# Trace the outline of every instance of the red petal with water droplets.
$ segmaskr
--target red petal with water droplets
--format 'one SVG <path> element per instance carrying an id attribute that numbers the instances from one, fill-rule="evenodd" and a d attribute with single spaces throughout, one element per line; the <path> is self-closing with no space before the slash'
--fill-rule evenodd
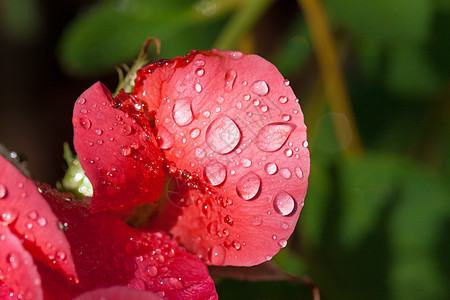
<path id="1" fill-rule="evenodd" d="M 43 299 L 43 295 L 41 287 L 41 280 L 31 254 L 24 249 L 20 240 L 11 232 L 7 226 L 0 225 L 0 281 L 6 284 L 11 289 L 13 294 L 20 299 Z"/>
<path id="2" fill-rule="evenodd" d="M 107 209 L 115 209 L 127 206 L 134 206 L 138 204 L 155 202 L 162 190 L 164 177 L 162 170 L 161 152 L 157 146 L 153 134 L 139 125 L 135 120 L 122 111 L 112 107 L 112 95 L 101 82 L 97 82 L 82 94 L 76 101 L 73 114 L 74 138 L 74 145 L 84 171 L 91 182 L 94 190 L 92 201 L 91 211 L 96 212 Z"/>
<path id="3" fill-rule="evenodd" d="M 146 290 L 168 299 L 217 299 L 214 284 L 208 273 L 206 266 L 202 261 L 180 248 L 175 241 L 171 239 L 163 232 L 145 232 L 129 227 L 120 219 L 107 212 L 102 212 L 95 214 L 90 214 L 88 209 L 79 202 L 70 202 L 63 200 L 55 190 L 46 190 L 44 195 L 54 208 L 55 212 L 67 226 L 66 234 L 73 250 L 75 262 L 79 276 L 79 284 L 73 288 L 61 284 L 58 274 L 39 269 L 43 278 L 44 290 L 54 298 L 73 297 L 85 291 L 118 285 L 125 286 L 138 290 Z"/>
<path id="4" fill-rule="evenodd" d="M 203 258 L 207 263 L 215 265 L 254 265 L 269 259 L 285 246 L 296 225 L 305 197 L 310 166 L 306 138 L 306 128 L 298 101 L 287 81 L 271 63 L 256 55 L 244 55 L 239 52 L 214 50 L 198 52 L 194 51 L 186 57 L 149 65 L 138 73 L 134 94 L 156 112 L 157 140 L 172 141 L 162 148 L 164 157 L 175 164 L 172 168 L 174 177 L 183 182 L 189 187 L 188 192 L 170 196 L 179 207 L 173 204 L 169 210 L 179 209 L 177 213 L 167 211 L 163 218 L 173 215 L 177 217 L 170 231 L 187 249 Z"/>
<path id="5" fill-rule="evenodd" d="M 51 266 L 58 269 L 66 274 L 70 279 L 76 279 L 76 274 L 75 267 L 73 262 L 69 244 L 64 234 L 58 227 L 59 222 L 48 204 L 39 192 L 35 184 L 18 170 L 9 162 L 0 155 L 0 226 L 4 225 L 9 227 L 11 231 L 19 237 L 24 239 L 24 246 L 34 257 Z M 57 253 L 66 253 L 65 258 L 60 260 Z"/>
<path id="6" fill-rule="evenodd" d="M 159 300 L 164 299 L 152 293 L 148 292 L 135 290 L 127 287 L 121 286 L 115 286 L 113 287 L 100 289 L 88 292 L 81 295 L 75 298 L 74 300 L 92 300 L 105 299 L 126 300 Z"/>

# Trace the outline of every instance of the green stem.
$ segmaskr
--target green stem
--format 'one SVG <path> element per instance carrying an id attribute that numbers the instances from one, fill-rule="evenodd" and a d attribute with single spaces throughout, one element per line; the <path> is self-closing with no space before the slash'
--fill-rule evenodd
<path id="1" fill-rule="evenodd" d="M 232 49 L 240 38 L 249 31 L 260 18 L 269 6 L 274 0 L 247 0 L 242 3 L 241 7 L 228 23 L 215 42 L 214 45 L 215 48 L 224 49 Z"/>

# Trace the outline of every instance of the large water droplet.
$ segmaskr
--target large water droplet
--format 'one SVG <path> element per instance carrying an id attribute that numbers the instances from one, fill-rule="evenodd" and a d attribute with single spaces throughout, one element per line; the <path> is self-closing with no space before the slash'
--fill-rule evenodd
<path id="1" fill-rule="evenodd" d="M 200 77 L 204 75 L 205 71 L 203 68 L 198 68 L 195 70 L 195 74 Z"/>
<path id="2" fill-rule="evenodd" d="M 130 146 L 125 146 L 125 145 L 121 147 L 120 150 L 122 155 L 126 157 L 127 156 L 131 155 L 132 150 Z"/>
<path id="3" fill-rule="evenodd" d="M 195 128 L 191 130 L 190 133 L 190 137 L 194 139 L 198 137 L 200 135 L 201 131 L 199 128 Z"/>
<path id="4" fill-rule="evenodd" d="M 211 264 L 216 265 L 221 265 L 223 264 L 225 260 L 226 252 L 225 248 L 219 245 L 215 245 L 209 250 L 208 255 Z"/>
<path id="5" fill-rule="evenodd" d="M 81 118 L 79 121 L 80 125 L 84 128 L 86 129 L 90 129 L 92 125 L 91 121 L 90 120 L 85 118 Z"/>
<path id="6" fill-rule="evenodd" d="M 7 197 L 7 188 L 2 184 L 0 184 L 0 199 L 3 199 Z"/>
<path id="7" fill-rule="evenodd" d="M 287 103 L 288 99 L 286 96 L 280 96 L 278 99 L 279 102 L 283 104 Z"/>
<path id="8" fill-rule="evenodd" d="M 261 179 L 258 175 L 253 172 L 250 172 L 240 178 L 236 185 L 236 189 L 237 193 L 242 199 L 246 200 L 250 200 L 256 197 L 260 190 L 261 186 Z"/>
<path id="9" fill-rule="evenodd" d="M 237 75 L 236 71 L 232 69 L 229 69 L 225 74 L 225 84 L 224 88 L 225 92 L 231 92 L 233 88 L 234 83 L 236 79 Z"/>
<path id="10" fill-rule="evenodd" d="M 288 179 L 290 179 L 292 174 L 291 175 L 291 171 L 290 170 L 286 168 L 282 168 L 281 170 L 280 168 L 280 174 L 283 178 Z"/>
<path id="11" fill-rule="evenodd" d="M 81 97 L 79 98 L 78 98 L 76 102 L 80 105 L 84 105 L 86 103 L 86 99 Z"/>
<path id="12" fill-rule="evenodd" d="M 296 166 L 295 169 L 295 173 L 298 178 L 301 179 L 303 178 L 303 172 L 299 166 Z"/>
<path id="13" fill-rule="evenodd" d="M 101 136 L 103 134 L 103 130 L 101 129 L 95 129 L 95 134 L 99 136 Z"/>
<path id="14" fill-rule="evenodd" d="M 219 185 L 225 181 L 226 177 L 226 167 L 220 163 L 216 161 L 212 161 L 205 167 L 204 172 L 205 178 L 214 186 L 215 186 Z"/>
<path id="15" fill-rule="evenodd" d="M 130 125 L 126 124 L 124 126 L 123 124 L 122 130 L 122 134 L 126 136 L 131 134 L 133 129 L 132 128 Z"/>
<path id="16" fill-rule="evenodd" d="M 242 52 L 238 51 L 228 51 L 226 52 L 229 57 L 233 60 L 237 60 L 243 57 L 245 55 Z"/>
<path id="17" fill-rule="evenodd" d="M 225 154 L 230 152 L 236 147 L 240 140 L 241 136 L 240 130 L 234 121 L 226 115 L 222 115 L 213 121 L 209 126 L 206 132 L 206 141 L 209 147 L 214 151 L 220 154 Z"/>
<path id="18" fill-rule="evenodd" d="M 278 245 L 282 248 L 286 247 L 287 245 L 287 240 L 283 239 L 281 239 L 278 241 Z"/>
<path id="19" fill-rule="evenodd" d="M 250 89 L 255 94 L 261 96 L 267 95 L 269 91 L 269 88 L 266 82 L 262 80 L 254 81 Z"/>
<path id="20" fill-rule="evenodd" d="M 272 123 L 266 125 L 260 129 L 256 137 L 255 143 L 258 148 L 263 151 L 270 152 L 276 151 L 282 147 L 287 140 L 289 136 L 296 127 L 294 124 L 286 123 Z"/>
<path id="21" fill-rule="evenodd" d="M 191 101 L 188 99 L 180 99 L 175 102 L 173 109 L 173 118 L 176 124 L 180 126 L 185 126 L 189 124 L 193 121 L 193 114 L 191 105 Z"/>
<path id="22" fill-rule="evenodd" d="M 151 277 L 155 277 L 158 273 L 158 270 L 156 266 L 154 265 L 148 265 L 145 269 L 145 274 L 146 274 Z"/>
<path id="23" fill-rule="evenodd" d="M 265 171 L 270 175 L 272 175 L 276 173 L 278 168 L 276 164 L 274 163 L 269 163 L 265 165 Z"/>
<path id="24" fill-rule="evenodd" d="M 200 83 L 196 83 L 194 86 L 195 91 L 199 93 L 201 92 L 203 88 Z"/>
<path id="25" fill-rule="evenodd" d="M 157 129 L 158 130 L 157 137 L 158 142 L 161 149 L 167 149 L 172 148 L 175 142 L 173 134 L 169 132 L 169 130 L 163 126 L 158 126 Z"/>
<path id="26" fill-rule="evenodd" d="M 241 164 L 243 167 L 247 167 L 247 168 L 251 166 L 252 162 L 251 160 L 245 158 L 241 160 Z"/>
<path id="27" fill-rule="evenodd" d="M 274 208 L 276 212 L 283 215 L 284 216 L 286 216 L 290 214 L 294 211 L 295 207 L 295 201 L 292 196 L 285 192 L 279 192 L 275 197 L 273 203 Z"/>

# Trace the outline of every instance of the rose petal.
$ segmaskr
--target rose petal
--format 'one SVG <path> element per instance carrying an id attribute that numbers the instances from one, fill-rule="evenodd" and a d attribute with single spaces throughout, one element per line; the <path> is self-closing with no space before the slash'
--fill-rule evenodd
<path id="1" fill-rule="evenodd" d="M 213 281 L 209 276 L 206 266 L 202 261 L 183 250 L 163 232 L 145 232 L 129 227 L 120 219 L 107 212 L 103 212 L 91 215 L 86 207 L 79 203 L 64 201 L 55 190 L 47 190 L 45 196 L 54 208 L 56 213 L 67 226 L 66 234 L 73 250 L 76 265 L 80 280 L 76 290 L 71 291 L 73 297 L 81 292 L 118 285 L 140 290 L 147 290 L 165 298 L 174 299 L 196 299 L 200 298 L 213 299 L 217 298 Z M 67 287 L 63 285 L 51 286 L 53 281 L 59 282 L 56 274 L 55 280 L 51 280 L 52 276 L 47 273 L 42 272 L 46 291 L 58 296 L 65 295 Z"/>
<path id="2" fill-rule="evenodd" d="M 24 240 L 24 247 L 36 258 L 51 266 L 60 270 L 66 274 L 69 279 L 76 281 L 76 273 L 71 253 L 69 244 L 64 234 L 59 227 L 59 222 L 53 213 L 50 207 L 38 190 L 36 186 L 30 179 L 26 177 L 4 158 L 0 155 L 0 226 L 5 225 L 9 227 L 12 232 Z M 60 258 L 62 253 L 64 253 L 64 259 Z"/>
<path id="3" fill-rule="evenodd" d="M 0 281 L 6 284 L 11 289 L 14 296 L 20 299 L 43 299 L 43 295 L 41 287 L 41 279 L 31 256 L 23 247 L 21 241 L 11 232 L 7 226 L 0 225 Z"/>
<path id="4" fill-rule="evenodd" d="M 163 186 L 164 177 L 162 169 L 161 153 L 157 146 L 153 134 L 142 127 L 132 118 L 120 110 L 112 107 L 112 96 L 105 86 L 97 82 L 82 94 L 76 101 L 73 115 L 74 137 L 74 144 L 76 151 L 80 158 L 80 162 L 87 176 L 93 185 L 94 193 L 92 198 L 91 211 L 97 212 L 102 210 L 153 202 L 158 198 Z"/>
<path id="5" fill-rule="evenodd" d="M 100 299 L 129 300 L 159 300 L 164 299 L 152 293 L 143 291 L 138 291 L 127 287 L 121 286 L 112 286 L 114 287 L 105 288 L 87 292 L 75 298 L 74 300 L 96 300 Z"/>
<path id="6" fill-rule="evenodd" d="M 170 136 L 173 142 L 162 150 L 165 158 L 174 164 L 171 172 L 176 180 L 184 182 L 190 187 L 189 192 L 176 195 L 178 199 L 183 199 L 181 207 L 178 200 L 170 204 L 169 210 L 179 209 L 177 213 L 166 211 L 162 218 L 167 220 L 170 215 L 175 216 L 175 224 L 170 231 L 186 248 L 202 257 L 207 263 L 215 265 L 254 265 L 269 259 L 285 246 L 296 225 L 305 197 L 309 172 L 309 153 L 306 140 L 306 128 L 298 101 L 288 83 L 272 64 L 257 55 L 244 55 L 239 52 L 214 50 L 198 52 L 194 51 L 186 57 L 149 65 L 138 73 L 134 94 L 156 112 L 155 124 L 158 131 Z"/>

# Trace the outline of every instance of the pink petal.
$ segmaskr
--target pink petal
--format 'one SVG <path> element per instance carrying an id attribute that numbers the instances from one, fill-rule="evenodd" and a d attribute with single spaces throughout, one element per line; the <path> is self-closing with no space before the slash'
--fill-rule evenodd
<path id="1" fill-rule="evenodd" d="M 162 169 L 161 153 L 151 132 L 142 127 L 132 118 L 120 110 L 112 107 L 112 96 L 105 86 L 98 82 L 82 94 L 75 103 L 73 116 L 74 136 L 74 144 L 76 151 L 80 158 L 80 162 L 94 189 L 91 211 L 95 212 L 112 208 L 116 209 L 121 207 L 153 202 L 158 198 L 163 186 L 164 177 Z"/>
<path id="2" fill-rule="evenodd" d="M 34 183 L 30 179 L 25 176 L 4 158 L 0 155 L 0 226 L 5 225 L 9 227 L 11 231 L 19 237 L 24 239 L 24 246 L 34 257 L 51 266 L 60 270 L 66 274 L 69 279 L 76 281 L 77 276 L 71 253 L 69 244 L 64 234 L 59 227 L 60 223 Z"/>
<path id="3" fill-rule="evenodd" d="M 41 287 L 41 279 L 32 258 L 31 254 L 24 249 L 20 240 L 11 232 L 7 226 L 0 225 L 0 281 L 6 284 L 11 289 L 14 296 L 20 299 L 43 299 L 43 295 Z"/>
<path id="4" fill-rule="evenodd" d="M 164 132 L 163 140 L 172 140 L 163 150 L 164 158 L 173 165 L 169 169 L 173 177 L 189 186 L 188 193 L 180 192 L 169 208 L 179 212 L 167 211 L 162 219 L 174 216 L 175 225 L 169 230 L 187 249 L 203 258 L 210 265 L 254 265 L 269 259 L 285 246 L 296 225 L 305 197 L 310 166 L 306 138 L 306 128 L 298 101 L 289 84 L 272 64 L 257 55 L 244 55 L 239 52 L 213 50 L 198 52 L 194 51 L 186 57 L 152 64 L 141 70 L 136 81 L 135 96 L 145 102 L 151 110 L 156 110 L 156 126 L 158 133 Z"/>
<path id="5" fill-rule="evenodd" d="M 82 203 L 64 201 L 55 190 L 46 190 L 45 196 L 63 222 L 67 224 L 66 234 L 73 250 L 75 262 L 79 276 L 79 283 L 74 290 L 70 290 L 66 286 L 59 284 L 58 274 L 51 274 L 47 271 L 42 270 L 45 291 L 55 298 L 60 298 L 69 290 L 69 295 L 75 296 L 82 292 L 115 285 L 126 286 L 138 290 L 146 290 L 168 299 L 217 299 L 214 284 L 208 273 L 206 266 L 201 260 L 186 252 L 181 248 L 163 232 L 145 232 L 129 227 L 120 219 L 107 212 L 103 212 L 91 215 L 86 207 Z M 51 284 L 58 281 L 57 285 Z"/>
<path id="6" fill-rule="evenodd" d="M 123 300 L 161 300 L 162 298 L 152 293 L 148 292 L 135 290 L 127 287 L 121 286 L 112 286 L 114 287 L 105 288 L 87 292 L 75 298 L 74 300 L 96 300 L 101 299 L 108 300 L 106 299 Z"/>

